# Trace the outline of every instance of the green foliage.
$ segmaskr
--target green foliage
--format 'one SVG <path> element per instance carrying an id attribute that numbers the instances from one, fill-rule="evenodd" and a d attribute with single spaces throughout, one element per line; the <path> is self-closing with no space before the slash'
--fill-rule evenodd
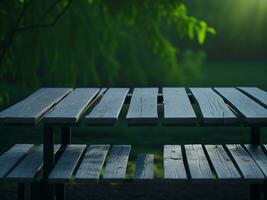
<path id="1" fill-rule="evenodd" d="M 13 42 L 0 65 L 1 91 L 5 91 L 6 84 L 18 84 L 23 88 L 36 88 L 42 86 L 67 86 L 71 87 L 80 86 L 110 86 L 163 85 L 170 85 L 185 82 L 188 76 L 194 76 L 199 69 L 205 56 L 193 52 L 189 53 L 179 49 L 179 43 L 183 38 L 196 39 L 201 45 L 205 40 L 207 33 L 215 34 L 215 30 L 202 21 L 188 15 L 186 7 L 180 0 L 146 0 L 142 1 L 136 0 L 116 0 L 112 1 L 98 0 L 73 1 L 67 11 L 55 24 L 39 28 L 29 28 L 23 31 L 23 27 L 39 24 L 50 24 L 64 8 L 68 6 L 70 0 L 62 0 L 51 9 L 50 8 L 54 1 L 11 0 L 3 2 L 0 11 L 1 31 L 0 42 L 4 41 L 9 35 L 9 31 L 13 29 L 20 12 L 25 6 L 29 5 L 28 9 L 20 23 L 21 31 L 17 31 Z M 169 36 L 175 33 L 175 39 Z"/>

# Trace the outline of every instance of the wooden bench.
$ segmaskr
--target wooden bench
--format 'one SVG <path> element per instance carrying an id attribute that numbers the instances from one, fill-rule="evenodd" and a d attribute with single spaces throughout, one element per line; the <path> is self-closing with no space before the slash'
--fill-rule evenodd
<path id="1" fill-rule="evenodd" d="M 132 177 L 126 176 L 127 165 L 131 149 L 131 145 L 91 145 L 87 147 L 86 145 L 67 145 L 63 152 L 61 153 L 55 166 L 51 172 L 48 179 L 49 183 L 57 184 L 76 183 L 88 183 L 93 184 L 104 182 L 120 182 L 151 183 L 151 181 L 156 181 L 169 183 L 170 181 L 177 184 L 189 182 L 202 183 L 233 183 L 237 184 L 246 183 L 262 184 L 266 181 L 267 173 L 267 145 L 258 146 L 234 144 L 222 145 L 210 145 L 193 144 L 189 145 L 165 145 L 163 148 L 163 161 L 162 166 L 164 174 L 163 177 L 154 177 L 154 154 L 143 154 L 137 155 L 135 162 L 135 171 Z M 24 184 L 31 183 L 31 195 L 32 199 L 39 199 L 41 191 L 40 184 L 43 161 L 42 162 L 43 145 L 35 146 L 31 144 L 17 144 L 0 156 L 0 178 L 7 180 L 19 182 L 19 194 L 21 199 L 23 199 Z M 59 151 L 59 144 L 54 147 L 55 156 Z"/>
<path id="2" fill-rule="evenodd" d="M 239 183 L 251 183 L 251 199 L 259 200 L 259 184 L 265 184 L 266 172 L 266 145 L 260 145 L 260 128 L 267 125 L 267 93 L 257 88 L 190 88 L 177 88 L 135 88 L 131 90 L 127 88 L 78 88 L 73 90 L 68 88 L 44 88 L 37 91 L 25 99 L 0 113 L 0 124 L 11 126 L 20 125 L 34 126 L 42 121 L 44 125 L 43 138 L 43 146 L 35 147 L 28 145 L 16 145 L 0 157 L 0 172 L 3 171 L 2 178 L 18 181 L 21 194 L 25 183 L 41 181 L 45 199 L 53 199 L 53 184 L 57 185 L 57 199 L 64 199 L 64 183 L 75 182 L 100 182 L 105 181 L 109 182 L 118 181 L 136 182 L 141 181 L 172 181 L 176 183 L 190 181 L 204 183 L 209 182 L 218 183 L 227 181 Z M 177 145 L 166 145 L 163 149 L 163 161 L 164 177 L 153 178 L 153 154 L 138 155 L 136 159 L 136 171 L 133 177 L 125 177 L 131 146 L 127 145 L 92 145 L 88 147 L 84 145 L 71 145 L 71 126 L 78 126 L 82 120 L 87 126 L 100 125 L 114 125 L 119 119 L 124 120 L 130 126 L 158 125 L 169 126 L 245 126 L 251 129 L 251 144 L 243 145 L 204 145 L 198 144 L 181 146 Z M 61 144 L 55 146 L 54 137 L 54 127 L 61 127 Z M 128 108 L 126 115 L 121 115 L 122 107 L 127 104 Z M 9 158 L 11 161 L 1 161 Z M 1 166 L 1 163 L 9 163 Z M 42 170 L 42 176 L 38 176 Z M 33 168 L 24 167 L 29 165 Z M 24 148 L 23 152 L 18 150 Z"/>

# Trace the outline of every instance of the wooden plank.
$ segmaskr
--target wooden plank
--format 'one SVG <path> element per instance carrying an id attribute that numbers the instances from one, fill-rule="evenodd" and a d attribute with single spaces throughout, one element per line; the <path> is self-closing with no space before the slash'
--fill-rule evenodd
<path id="1" fill-rule="evenodd" d="M 227 147 L 227 148 L 234 160 L 240 171 L 245 179 L 254 180 L 264 180 L 264 176 L 260 169 L 254 161 L 247 152 L 243 149 L 241 145 L 237 144 L 229 144 L 225 146 Z"/>
<path id="2" fill-rule="evenodd" d="M 254 145 L 246 144 L 245 147 L 247 151 L 248 151 L 250 155 L 254 160 L 260 168 L 264 174 L 266 178 L 267 176 L 267 157 L 265 153 L 264 154 L 262 147 L 258 145 Z"/>
<path id="3" fill-rule="evenodd" d="M 33 144 L 15 144 L 15 145 L 3 154 L 0 157 L 0 178 L 2 178 L 6 176 L 20 161 L 24 158 L 33 146 Z"/>
<path id="4" fill-rule="evenodd" d="M 104 162 L 109 149 L 109 145 L 91 145 L 85 155 L 79 167 L 75 176 L 75 181 L 78 182 L 97 182 L 99 179 Z"/>
<path id="5" fill-rule="evenodd" d="M 164 178 L 167 179 L 187 179 L 187 176 L 184 163 L 183 157 L 182 150 L 180 145 L 164 145 Z"/>
<path id="6" fill-rule="evenodd" d="M 157 123 L 158 116 L 157 109 L 157 100 L 158 88 L 135 88 L 132 95 L 128 112 L 126 118 L 129 124 L 150 124 Z"/>
<path id="7" fill-rule="evenodd" d="M 105 169 L 103 178 L 109 181 L 120 181 L 125 179 L 125 177 L 127 165 L 128 160 L 131 147 L 130 145 L 114 145 L 112 148 L 106 164 L 106 168 Z"/>
<path id="8" fill-rule="evenodd" d="M 238 87 L 238 89 L 245 93 L 247 95 L 255 101 L 260 104 L 266 108 L 267 108 L 267 92 L 256 87 Z"/>
<path id="9" fill-rule="evenodd" d="M 267 122 L 267 111 L 264 107 L 260 105 L 250 98 L 235 88 L 215 88 L 216 91 L 237 111 L 245 120 L 248 124 L 266 124 Z"/>
<path id="10" fill-rule="evenodd" d="M 196 115 L 191 104 L 186 92 L 187 91 L 183 88 L 163 88 L 163 95 L 164 113 L 164 117 L 163 122 L 166 124 L 196 124 Z"/>
<path id="11" fill-rule="evenodd" d="M 86 145 L 67 145 L 66 149 L 65 150 L 59 159 L 57 163 L 52 171 L 49 176 L 49 182 L 54 183 L 65 183 L 69 182 L 72 176 L 78 162 L 81 157 Z"/>
<path id="12" fill-rule="evenodd" d="M 153 180 L 153 173 L 154 155 L 152 154 L 141 154 L 137 156 L 136 165 L 136 169 L 134 177 L 135 180 Z"/>
<path id="13" fill-rule="evenodd" d="M 38 147 L 33 148 L 33 150 L 29 153 L 28 154 L 7 176 L 6 178 L 9 179 L 22 182 L 29 182 L 34 181 L 34 179 L 38 173 L 39 173 L 42 168 L 43 164 L 43 145 L 39 145 Z M 58 151 L 60 147 L 60 145 L 55 145 L 54 148 L 54 153 L 55 155 Z"/>
<path id="14" fill-rule="evenodd" d="M 7 124 L 35 124 L 42 118 L 45 113 L 49 111 L 52 107 L 68 94 L 73 89 L 65 88 L 42 88 L 37 91 L 28 97 L 9 108 L 5 110 L 0 113 L 0 122 Z"/>
<path id="15" fill-rule="evenodd" d="M 114 124 L 118 118 L 123 105 L 124 101 L 129 90 L 128 88 L 110 88 L 105 93 L 100 101 L 94 108 L 86 117 L 86 123 L 89 124 Z"/>
<path id="16" fill-rule="evenodd" d="M 224 149 L 222 145 L 205 145 L 206 150 L 209 156 L 211 162 L 218 178 L 218 179 L 223 180 L 239 179 L 242 177 L 241 176 L 238 171 L 234 164 Z"/>
<path id="17" fill-rule="evenodd" d="M 233 124 L 238 122 L 238 119 L 228 107 L 220 96 L 214 92 L 211 88 L 190 88 L 194 98 L 196 99 L 196 101 L 200 108 L 201 114 L 201 121 L 205 124 Z"/>
<path id="18" fill-rule="evenodd" d="M 45 123 L 60 124 L 76 124 L 81 116 L 86 110 L 91 102 L 97 94 L 98 93 L 100 89 L 96 88 L 78 88 L 74 90 L 71 93 L 59 103 L 57 104 L 53 110 L 46 115 L 44 119 Z"/>
<path id="19" fill-rule="evenodd" d="M 194 145 L 185 145 L 185 151 L 190 173 L 192 180 L 201 180 L 214 179 L 217 178 L 213 175 L 207 159 L 203 150 L 202 145 L 198 144 Z"/>

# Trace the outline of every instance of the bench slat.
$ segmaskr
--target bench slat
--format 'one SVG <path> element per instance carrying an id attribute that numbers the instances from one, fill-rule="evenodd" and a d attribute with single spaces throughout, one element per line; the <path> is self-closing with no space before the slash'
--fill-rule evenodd
<path id="1" fill-rule="evenodd" d="M 2 178 L 6 176 L 20 161 L 24 158 L 33 146 L 33 144 L 15 144 L 15 145 L 3 154 L 0 157 L 0 178 Z"/>
<path id="2" fill-rule="evenodd" d="M 135 88 L 132 95 L 128 112 L 126 118 L 129 124 L 150 124 L 157 123 L 158 116 L 157 109 L 157 100 L 158 88 Z"/>
<path id="3" fill-rule="evenodd" d="M 164 178 L 167 179 L 187 179 L 187 176 L 184 163 L 183 158 L 182 150 L 180 145 L 164 145 Z"/>
<path id="4" fill-rule="evenodd" d="M 224 149 L 222 145 L 205 145 L 206 150 L 209 156 L 211 162 L 219 179 L 224 179 L 228 180 L 233 179 L 239 179 L 242 177 L 241 176 L 233 163 L 228 155 Z"/>
<path id="5" fill-rule="evenodd" d="M 202 119 L 201 119 L 204 124 L 230 124 L 237 123 L 238 119 L 228 107 L 220 96 L 214 92 L 211 88 L 190 88 L 190 89 L 200 108 L 201 114 Z"/>
<path id="6" fill-rule="evenodd" d="M 44 119 L 45 123 L 60 124 L 76 124 L 81 116 L 86 110 L 91 102 L 97 94 L 98 93 L 100 89 L 96 88 L 78 88 L 74 90 L 69 94 L 69 95 L 56 105 L 54 109 L 46 115 Z"/>
<path id="7" fill-rule="evenodd" d="M 86 123 L 89 124 L 114 124 L 118 118 L 127 94 L 129 90 L 128 88 L 111 88 L 106 91 L 106 92 L 100 101 L 86 117 Z"/>
<path id="8" fill-rule="evenodd" d="M 0 113 L 0 122 L 8 124 L 36 124 L 43 116 L 49 110 L 72 90 L 73 89 L 65 88 L 43 88 L 38 90 L 28 97 L 9 108 L 5 110 Z"/>
<path id="9" fill-rule="evenodd" d="M 130 145 L 114 145 L 112 148 L 106 164 L 106 168 L 105 169 L 103 178 L 111 181 L 122 180 L 125 178 L 126 171 L 127 165 L 128 160 L 131 147 Z"/>
<path id="10" fill-rule="evenodd" d="M 9 179 L 16 180 L 14 181 L 19 181 L 28 182 L 33 181 L 38 172 L 41 170 L 43 163 L 43 145 L 39 145 L 38 147 L 34 147 L 32 151 L 30 151 L 26 157 L 8 174 L 6 178 Z M 54 148 L 54 154 L 56 154 L 60 147 L 60 145 L 55 145 Z"/>
<path id="11" fill-rule="evenodd" d="M 49 182 L 54 183 L 68 183 L 71 178 L 75 168 L 86 146 L 87 145 L 67 145 L 66 149 L 65 150 L 61 156 L 57 163 L 52 171 L 49 176 Z"/>
<path id="12" fill-rule="evenodd" d="M 260 104 L 266 108 L 267 108 L 267 92 L 255 87 L 238 87 L 238 89 L 239 89 L 245 93 L 247 95 Z"/>
<path id="13" fill-rule="evenodd" d="M 153 173 L 154 155 L 152 154 L 141 154 L 137 156 L 136 165 L 136 169 L 134 177 L 134 179 L 139 180 L 152 180 L 153 178 Z"/>
<path id="14" fill-rule="evenodd" d="M 100 176 L 101 170 L 103 166 L 105 159 L 109 149 L 109 145 L 91 145 L 88 149 L 81 163 L 75 176 L 75 181 L 78 182 L 94 182 L 98 181 Z"/>
<path id="15" fill-rule="evenodd" d="M 245 179 L 256 180 L 264 180 L 264 176 L 260 169 L 254 161 L 247 152 L 243 149 L 241 145 L 237 144 L 235 144 L 229 145 L 231 144 L 227 145 L 226 146 L 229 151 L 235 162 L 242 174 Z"/>
<path id="16" fill-rule="evenodd" d="M 237 112 L 243 116 L 245 120 L 248 124 L 258 124 L 267 123 L 267 111 L 264 107 L 260 105 L 250 98 L 235 88 L 215 88 L 216 91 L 223 96 L 228 103 L 234 108 L 235 108 Z"/>
<path id="17" fill-rule="evenodd" d="M 185 151 L 190 173 L 193 180 L 208 179 L 215 179 L 214 175 L 213 175 L 207 159 L 203 150 L 202 145 L 198 144 L 194 145 L 185 145 Z"/>
<path id="18" fill-rule="evenodd" d="M 247 144 L 246 146 L 245 144 L 245 147 L 251 156 L 258 165 L 266 177 L 267 177 L 267 157 L 265 153 L 263 152 L 262 148 L 258 145 L 251 145 Z"/>
<path id="19" fill-rule="evenodd" d="M 196 115 L 191 104 L 186 92 L 184 88 L 163 88 L 163 92 L 164 110 L 164 117 L 163 122 L 167 124 L 195 124 L 196 122 Z"/>

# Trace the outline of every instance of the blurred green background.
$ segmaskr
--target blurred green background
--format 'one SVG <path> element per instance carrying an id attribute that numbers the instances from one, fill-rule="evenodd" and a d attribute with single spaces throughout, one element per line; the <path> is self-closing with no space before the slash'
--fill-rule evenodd
<path id="1" fill-rule="evenodd" d="M 177 86 L 182 87 L 199 86 L 254 86 L 267 90 L 267 25 L 267 0 L 227 0 L 221 1 L 207 0 L 203 1 L 195 0 L 188 1 L 172 0 L 146 0 L 142 1 L 134 0 L 112 0 L 108 1 L 100 0 L 83 0 L 79 1 L 63 0 L 36 1 L 32 0 L 0 0 L 0 106 L 1 110 L 24 98 L 39 87 L 114 87 L 125 86 L 129 87 L 140 86 Z M 133 144 L 132 161 L 137 153 L 155 153 L 157 165 L 155 170 L 157 176 L 162 176 L 162 156 L 163 144 L 206 143 L 249 143 L 249 129 L 245 127 L 232 127 L 228 128 L 218 127 L 199 128 L 171 127 L 134 127 L 128 128 L 125 122 L 119 122 L 113 127 L 81 127 L 73 129 L 73 143 L 88 143 Z M 42 124 L 34 129 L 27 127 L 23 128 L 1 127 L 0 142 L 0 151 L 3 151 L 15 143 L 42 143 L 42 138 L 41 134 Z M 266 129 L 262 129 L 263 142 L 267 142 Z M 131 162 L 129 166 L 131 172 L 135 166 Z M 122 117 L 128 110 L 124 109 Z"/>

